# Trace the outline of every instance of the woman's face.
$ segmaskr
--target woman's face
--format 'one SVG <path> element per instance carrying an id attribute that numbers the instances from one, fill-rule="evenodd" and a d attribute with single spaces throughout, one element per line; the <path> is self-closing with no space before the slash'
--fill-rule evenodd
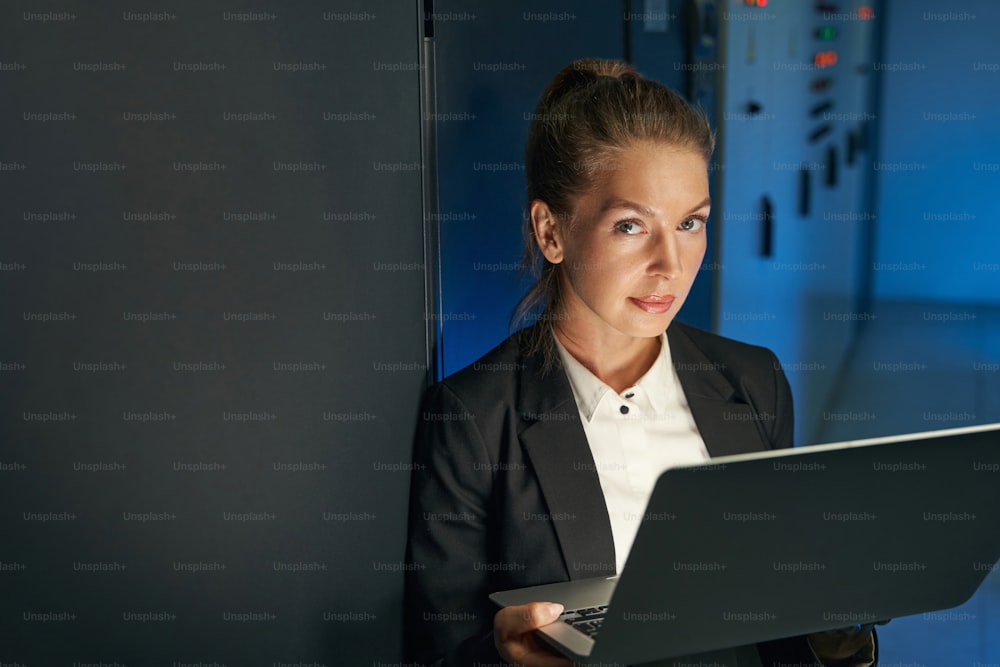
<path id="1" fill-rule="evenodd" d="M 659 336 L 670 324 L 687 297 L 706 252 L 706 224 L 710 209 L 706 160 L 697 152 L 667 144 L 642 141 L 629 146 L 595 175 L 592 187 L 576 201 L 570 226 L 554 223 L 551 238 L 540 237 L 543 253 L 551 260 L 561 264 L 562 296 L 561 328 L 568 324 L 573 334 L 605 340 L 621 337 L 644 338 Z"/>

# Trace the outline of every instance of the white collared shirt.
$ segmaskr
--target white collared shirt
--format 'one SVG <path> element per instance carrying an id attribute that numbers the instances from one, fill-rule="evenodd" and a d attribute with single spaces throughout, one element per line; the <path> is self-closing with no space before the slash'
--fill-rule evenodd
<path id="1" fill-rule="evenodd" d="M 666 334 L 661 336 L 660 352 L 650 369 L 636 383 L 619 394 L 599 379 L 570 354 L 556 338 L 556 343 L 578 407 L 584 429 L 594 460 L 610 518 L 615 549 L 617 573 L 622 571 L 656 480 L 662 471 L 672 466 L 705 462 L 709 457 L 672 364 Z"/>

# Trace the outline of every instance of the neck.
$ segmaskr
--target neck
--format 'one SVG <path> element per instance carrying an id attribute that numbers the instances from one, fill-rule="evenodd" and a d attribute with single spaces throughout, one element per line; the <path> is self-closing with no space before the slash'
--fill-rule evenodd
<path id="1" fill-rule="evenodd" d="M 619 393 L 632 386 L 648 371 L 660 353 L 660 338 L 635 338 L 623 336 L 605 337 L 574 332 L 571 327 L 557 325 L 553 327 L 553 333 L 570 354 L 599 379 Z"/>

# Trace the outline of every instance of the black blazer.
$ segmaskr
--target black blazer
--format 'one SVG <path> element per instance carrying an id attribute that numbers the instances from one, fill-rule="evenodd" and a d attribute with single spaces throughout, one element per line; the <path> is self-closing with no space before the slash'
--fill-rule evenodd
<path id="1" fill-rule="evenodd" d="M 406 663 L 430 664 L 442 657 L 452 667 L 502 664 L 492 640 L 492 619 L 497 609 L 487 598 L 492 591 L 560 581 L 615 574 L 615 555 L 610 523 L 596 469 L 567 376 L 559 362 L 546 374 L 540 355 L 523 355 L 520 334 L 515 334 L 476 362 L 426 391 L 416 434 L 410 505 L 405 602 Z M 766 349 L 741 343 L 674 322 L 667 331 L 672 359 L 694 418 L 711 457 L 792 446 L 794 438 L 791 390 L 774 354 Z M 815 663 L 803 637 L 758 646 L 765 665 L 772 661 L 808 665 Z"/>

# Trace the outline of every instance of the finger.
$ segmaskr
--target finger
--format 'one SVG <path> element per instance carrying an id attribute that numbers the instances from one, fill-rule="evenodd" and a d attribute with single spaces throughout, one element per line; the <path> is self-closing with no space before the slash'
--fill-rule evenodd
<path id="1" fill-rule="evenodd" d="M 833 638 L 838 638 L 846 636 L 863 636 L 869 634 L 875 626 L 875 623 L 859 624 L 851 626 L 824 631 L 814 634 L 827 636 Z"/>
<path id="2" fill-rule="evenodd" d="M 809 643 L 818 657 L 823 661 L 848 658 L 871 643 L 870 628 L 864 632 L 857 631 L 858 625 L 847 629 L 833 630 L 810 634 L 808 638 Z"/>
<path id="3" fill-rule="evenodd" d="M 497 614 L 495 622 L 495 630 L 505 637 L 521 635 L 557 620 L 563 609 L 562 604 L 545 602 L 537 602 L 524 605 L 511 606 L 502 610 Z"/>
<path id="4" fill-rule="evenodd" d="M 508 607 L 499 611 L 494 617 L 494 639 L 501 656 L 509 662 L 526 667 L 573 667 L 573 662 L 547 649 L 533 636 L 533 630 L 556 620 L 562 611 L 562 605 L 550 603 L 540 602 Z"/>

